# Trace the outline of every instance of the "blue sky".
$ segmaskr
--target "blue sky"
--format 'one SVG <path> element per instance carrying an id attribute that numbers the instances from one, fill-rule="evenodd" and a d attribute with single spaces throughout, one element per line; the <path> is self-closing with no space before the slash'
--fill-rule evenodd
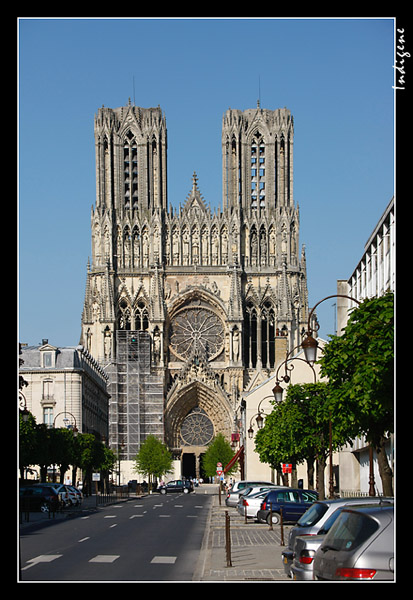
<path id="1" fill-rule="evenodd" d="M 294 116 L 294 197 L 300 208 L 300 240 L 306 247 L 310 307 L 323 298 L 336 292 L 336 279 L 348 279 L 362 255 L 364 245 L 394 193 L 394 22 L 392 18 L 334 19 L 232 18 L 188 19 L 180 17 L 175 19 L 42 19 L 20 18 L 19 24 L 19 341 L 35 345 L 45 338 L 58 347 L 78 344 L 87 266 L 91 245 L 90 216 L 96 193 L 95 182 L 94 116 L 100 106 L 117 107 L 127 104 L 129 97 L 140 107 L 161 106 L 166 116 L 168 132 L 168 200 L 174 207 L 184 202 L 190 190 L 193 171 L 197 172 L 199 186 L 207 205 L 222 207 L 221 138 L 222 115 L 229 107 L 243 110 L 256 107 L 259 95 L 262 109 L 289 108 Z M 326 301 L 317 310 L 322 338 L 335 332 L 334 299 Z"/>

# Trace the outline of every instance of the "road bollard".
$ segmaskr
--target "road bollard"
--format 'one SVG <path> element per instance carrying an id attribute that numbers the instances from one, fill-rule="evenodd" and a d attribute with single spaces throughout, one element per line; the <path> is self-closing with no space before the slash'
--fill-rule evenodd
<path id="1" fill-rule="evenodd" d="M 231 554 L 231 545 L 230 524 L 230 518 L 228 512 L 229 511 L 225 511 L 225 525 L 226 547 L 226 557 L 227 567 L 232 567 Z"/>
<path id="2" fill-rule="evenodd" d="M 270 503 L 270 522 L 269 531 L 272 531 L 273 530 L 272 515 L 272 503 Z"/>
<path id="3" fill-rule="evenodd" d="M 283 520 L 283 510 L 281 506 L 280 509 L 280 545 L 282 546 L 286 545 L 284 543 L 284 539 Z"/>

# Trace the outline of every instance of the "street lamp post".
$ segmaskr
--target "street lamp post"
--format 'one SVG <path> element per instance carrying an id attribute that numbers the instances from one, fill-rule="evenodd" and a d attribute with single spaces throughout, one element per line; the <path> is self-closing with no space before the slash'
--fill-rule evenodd
<path id="1" fill-rule="evenodd" d="M 315 363 L 317 356 L 318 343 L 313 336 L 313 330 L 311 326 L 311 318 L 317 306 L 326 300 L 339 297 L 350 299 L 358 305 L 361 303 L 354 298 L 347 295 L 339 294 L 333 294 L 335 295 L 330 295 L 317 302 L 309 312 L 308 323 L 306 336 L 303 341 L 302 345 L 307 363 L 311 366 Z M 332 436 L 332 426 L 331 411 L 329 415 L 329 495 L 330 499 L 334 497 L 333 467 Z"/>

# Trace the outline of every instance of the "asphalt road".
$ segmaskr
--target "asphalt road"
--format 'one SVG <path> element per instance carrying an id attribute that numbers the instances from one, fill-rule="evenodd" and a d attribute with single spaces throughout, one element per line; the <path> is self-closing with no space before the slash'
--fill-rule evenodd
<path id="1" fill-rule="evenodd" d="M 172 494 L 164 496 L 155 494 L 138 500 L 134 499 L 102 508 L 91 514 L 60 521 L 36 531 L 22 531 L 20 539 L 21 581 L 70 581 L 74 582 L 113 581 L 191 581 L 198 562 L 205 528 L 212 501 L 212 496 L 199 494 Z"/>

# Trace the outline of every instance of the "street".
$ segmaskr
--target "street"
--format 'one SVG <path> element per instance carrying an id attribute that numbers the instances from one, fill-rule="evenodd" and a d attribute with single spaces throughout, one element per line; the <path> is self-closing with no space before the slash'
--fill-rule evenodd
<path id="1" fill-rule="evenodd" d="M 191 581 L 197 566 L 206 524 L 212 501 L 212 495 L 199 493 L 162 495 L 156 494 L 103 507 L 96 512 L 60 521 L 32 532 L 22 531 L 20 537 L 21 581 L 71 581 L 75 582 L 92 581 Z"/>

